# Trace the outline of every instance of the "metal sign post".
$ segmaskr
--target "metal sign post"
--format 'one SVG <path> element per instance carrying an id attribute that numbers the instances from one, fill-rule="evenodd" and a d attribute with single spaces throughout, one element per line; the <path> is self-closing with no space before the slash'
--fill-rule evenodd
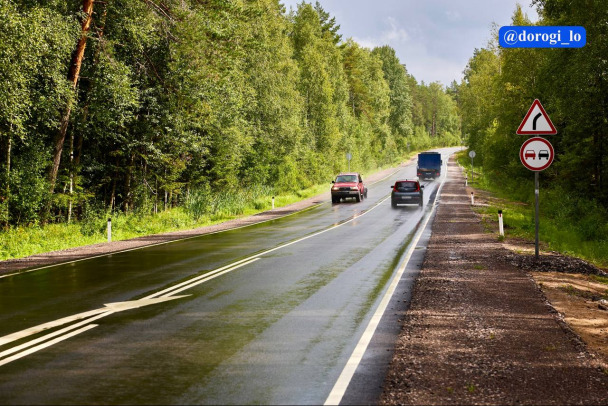
<path id="1" fill-rule="evenodd" d="M 535 260 L 538 261 L 539 257 L 539 173 L 537 170 L 535 173 Z"/>
<path id="2" fill-rule="evenodd" d="M 469 152 L 469 155 L 471 159 L 471 165 L 472 183 L 474 179 L 474 164 L 473 166 L 474 159 L 475 155 L 476 157 L 476 152 L 472 150 L 472 151 Z"/>
<path id="3" fill-rule="evenodd" d="M 352 158 L 352 154 L 349 152 L 347 153 L 346 154 L 346 158 L 348 162 L 348 172 L 350 172 L 350 162 Z"/>
<path id="4" fill-rule="evenodd" d="M 533 137 L 524 142 L 520 150 L 520 160 L 525 167 L 535 172 L 535 179 L 534 183 L 535 193 L 535 259 L 539 260 L 539 172 L 549 167 L 552 163 L 554 159 L 554 149 L 550 142 L 543 138 L 539 137 Z"/>

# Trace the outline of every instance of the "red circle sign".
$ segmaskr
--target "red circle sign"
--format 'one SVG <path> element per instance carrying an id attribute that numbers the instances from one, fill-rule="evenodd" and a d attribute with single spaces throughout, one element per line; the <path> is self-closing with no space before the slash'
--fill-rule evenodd
<path id="1" fill-rule="evenodd" d="M 549 141 L 540 137 L 533 137 L 524 142 L 520 150 L 520 159 L 523 165 L 530 170 L 535 171 L 541 171 L 549 167 L 553 161 L 554 157 L 554 149 Z"/>

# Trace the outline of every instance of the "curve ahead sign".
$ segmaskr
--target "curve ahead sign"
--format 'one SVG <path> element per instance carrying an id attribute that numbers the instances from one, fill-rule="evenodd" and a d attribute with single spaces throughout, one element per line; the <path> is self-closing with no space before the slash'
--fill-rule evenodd
<path id="1" fill-rule="evenodd" d="M 520 159 L 523 165 L 530 170 L 535 171 L 541 171 L 549 167 L 553 161 L 554 157 L 554 149 L 549 141 L 540 137 L 533 137 L 524 142 L 520 150 Z"/>

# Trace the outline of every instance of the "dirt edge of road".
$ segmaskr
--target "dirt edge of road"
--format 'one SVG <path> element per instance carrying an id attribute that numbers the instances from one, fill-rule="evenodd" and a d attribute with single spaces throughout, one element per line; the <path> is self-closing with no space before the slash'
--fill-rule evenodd
<path id="1" fill-rule="evenodd" d="M 74 261 L 84 260 L 89 258 L 141 248 L 148 246 L 166 243 L 247 226 L 276 219 L 302 211 L 330 200 L 329 189 L 330 185 L 328 182 L 328 192 L 282 207 L 252 215 L 235 219 L 209 226 L 199 227 L 194 229 L 177 231 L 145 236 L 127 240 L 115 241 L 77 247 L 34 255 L 26 257 L 0 261 L 0 275 L 6 275 Z M 389 168 L 375 173 L 363 179 L 368 184 L 373 183 L 386 177 L 400 168 L 406 166 L 415 160 L 416 155 L 397 167 Z"/>
<path id="2" fill-rule="evenodd" d="M 577 261 L 553 253 L 544 257 L 543 268 L 529 268 L 529 243 L 521 241 L 500 241 L 496 234 L 485 231 L 481 216 L 472 210 L 461 168 L 450 158 L 447 181 L 444 185 L 423 266 L 415 285 L 410 305 L 402 321 L 402 328 L 383 388 L 379 404 L 604 404 L 608 395 L 608 373 L 605 353 L 600 350 L 606 347 L 607 312 L 599 309 L 593 313 L 577 313 L 572 304 L 573 300 L 592 300 L 590 275 L 554 271 L 575 271 L 582 266 Z M 587 329 L 596 328 L 603 333 L 594 341 L 580 331 L 580 325 Z M 579 280 L 570 288 L 560 288 L 563 278 Z M 606 284 L 597 283 L 600 289 L 606 290 Z M 579 327 L 572 319 L 580 319 Z"/>

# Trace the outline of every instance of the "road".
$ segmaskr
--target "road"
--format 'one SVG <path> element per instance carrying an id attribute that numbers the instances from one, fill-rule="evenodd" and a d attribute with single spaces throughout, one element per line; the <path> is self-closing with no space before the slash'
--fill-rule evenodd
<path id="1" fill-rule="evenodd" d="M 368 198 L 361 202 L 324 203 L 297 214 L 257 225 L 0 278 L 0 403 L 19 404 L 321 404 L 327 400 L 386 292 L 420 223 L 430 214 L 440 181 L 425 182 L 425 206 L 391 208 L 389 186 L 397 179 L 415 177 L 415 163 L 368 187 Z M 453 149 L 441 149 L 445 161 Z"/>

